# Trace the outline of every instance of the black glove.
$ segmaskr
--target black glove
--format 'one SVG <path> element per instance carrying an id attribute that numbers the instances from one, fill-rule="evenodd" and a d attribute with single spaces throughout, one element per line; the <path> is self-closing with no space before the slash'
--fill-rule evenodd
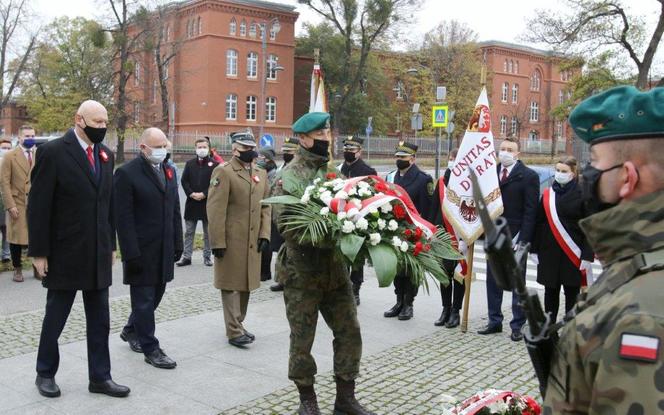
<path id="1" fill-rule="evenodd" d="M 174 252 L 174 262 L 177 262 L 181 257 L 183 253 L 183 251 L 182 250 L 178 250 Z"/>
<path id="2" fill-rule="evenodd" d="M 125 269 L 127 273 L 132 274 L 138 274 L 142 273 L 143 269 L 142 259 L 141 256 L 125 261 Z"/>
<path id="3" fill-rule="evenodd" d="M 211 250 L 213 254 L 216 258 L 223 258 L 224 254 L 225 254 L 226 248 L 215 248 Z"/>
<path id="4" fill-rule="evenodd" d="M 257 250 L 258 252 L 262 252 L 269 247 L 269 240 L 264 238 L 259 238 L 257 244 Z"/>

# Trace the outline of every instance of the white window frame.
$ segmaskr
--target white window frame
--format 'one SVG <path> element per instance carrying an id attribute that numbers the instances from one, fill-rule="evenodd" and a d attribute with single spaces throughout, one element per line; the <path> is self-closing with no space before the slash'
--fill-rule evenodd
<path id="1" fill-rule="evenodd" d="M 265 121 L 268 122 L 276 122 L 277 101 L 276 97 L 271 96 L 266 98 L 265 107 Z"/>
<path id="2" fill-rule="evenodd" d="M 507 61 L 508 63 L 507 59 L 505 59 L 503 67 L 503 72 L 507 72 Z"/>
<path id="3" fill-rule="evenodd" d="M 513 72 L 513 60 L 510 60 L 508 63 L 508 72 L 511 73 Z"/>
<path id="4" fill-rule="evenodd" d="M 247 25 L 245 19 L 242 19 L 241 23 L 240 24 L 240 32 L 239 30 L 240 36 L 246 36 L 247 32 Z"/>
<path id="5" fill-rule="evenodd" d="M 238 51 L 234 49 L 228 49 L 226 53 L 226 77 L 237 77 L 238 73 Z"/>
<path id="6" fill-rule="evenodd" d="M 237 111 L 238 99 L 236 94 L 231 93 L 226 96 L 226 120 L 237 120 Z"/>
<path id="7" fill-rule="evenodd" d="M 134 124 L 140 124 L 140 115 L 141 109 L 140 102 L 134 102 L 134 106 L 133 110 L 134 114 Z"/>
<path id="8" fill-rule="evenodd" d="M 237 23 L 235 18 L 233 17 L 230 22 L 229 27 L 229 34 L 233 36 L 236 35 L 237 31 Z"/>
<path id="9" fill-rule="evenodd" d="M 256 38 L 257 30 L 256 23 L 253 21 L 252 21 L 249 27 L 249 37 Z"/>
<path id="10" fill-rule="evenodd" d="M 135 67 L 134 68 L 134 86 L 138 86 L 140 85 L 141 77 L 141 66 L 140 62 L 136 61 L 134 63 Z"/>
<path id="11" fill-rule="evenodd" d="M 505 115 L 501 115 L 500 120 L 500 135 L 504 137 L 505 135 L 506 137 L 507 129 L 507 116 Z"/>
<path id="12" fill-rule="evenodd" d="M 531 78 L 531 90 L 536 91 L 540 91 L 541 85 L 541 76 L 540 71 L 536 69 L 533 73 L 532 77 Z"/>
<path id="13" fill-rule="evenodd" d="M 510 124 L 511 130 L 511 135 L 515 137 L 516 137 L 517 133 L 518 125 L 518 121 L 517 116 L 512 116 L 511 121 L 511 126 Z"/>
<path id="14" fill-rule="evenodd" d="M 276 81 L 277 79 L 277 72 L 275 68 L 278 66 L 278 56 L 274 54 L 270 54 L 268 57 L 267 62 L 267 79 Z"/>
<path id="15" fill-rule="evenodd" d="M 246 120 L 249 121 L 256 121 L 257 119 L 257 104 L 258 100 L 256 96 L 249 95 L 251 96 L 247 96 L 246 103 Z"/>
<path id="16" fill-rule="evenodd" d="M 247 78 L 252 79 L 256 79 L 257 77 L 258 63 L 258 53 L 251 51 L 250 51 L 247 56 Z"/>
<path id="17" fill-rule="evenodd" d="M 533 123 L 539 122 L 539 106 L 538 102 L 534 101 L 531 101 L 530 110 L 530 115 L 529 120 L 532 124 Z"/>
<path id="18" fill-rule="evenodd" d="M 501 102 L 506 103 L 508 99 L 509 88 L 509 84 L 508 82 L 504 82 L 501 89 Z"/>
<path id="19" fill-rule="evenodd" d="M 512 87 L 512 103 L 517 105 L 518 101 L 519 85 L 515 83 Z"/>

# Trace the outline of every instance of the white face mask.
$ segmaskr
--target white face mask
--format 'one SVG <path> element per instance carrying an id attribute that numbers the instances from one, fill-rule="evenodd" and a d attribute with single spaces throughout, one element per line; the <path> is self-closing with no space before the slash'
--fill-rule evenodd
<path id="1" fill-rule="evenodd" d="M 158 164 L 163 162 L 167 155 L 168 151 L 166 148 L 151 148 L 151 153 L 152 154 L 147 157 L 150 162 L 154 164 Z"/>
<path id="2" fill-rule="evenodd" d="M 206 148 L 197 148 L 196 151 L 197 156 L 200 158 L 204 158 L 208 156 L 209 152 L 210 151 Z"/>
<path id="3" fill-rule="evenodd" d="M 569 172 L 570 173 L 559 172 L 555 172 L 555 176 L 554 177 L 555 181 L 559 183 L 560 185 L 564 185 L 570 182 L 573 178 L 573 173 Z"/>
<path id="4" fill-rule="evenodd" d="M 452 168 L 454 167 L 455 163 L 454 161 L 448 161 L 447 167 L 451 169 Z"/>
<path id="5" fill-rule="evenodd" d="M 514 164 L 516 160 L 514 154 L 506 151 L 500 151 L 499 154 L 499 160 L 502 166 L 504 167 L 508 167 Z"/>

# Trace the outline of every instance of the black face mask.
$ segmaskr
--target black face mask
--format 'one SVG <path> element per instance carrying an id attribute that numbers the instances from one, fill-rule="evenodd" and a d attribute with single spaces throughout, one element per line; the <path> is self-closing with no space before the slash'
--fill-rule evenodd
<path id="1" fill-rule="evenodd" d="M 345 161 L 349 163 L 351 163 L 355 161 L 356 159 L 356 153 L 347 151 L 343 153 Z"/>
<path id="2" fill-rule="evenodd" d="M 258 157 L 258 153 L 254 150 L 249 150 L 245 151 L 239 151 L 239 154 L 240 153 L 238 157 L 242 162 L 249 163 L 253 161 L 254 159 Z"/>
<path id="3" fill-rule="evenodd" d="M 329 153 L 329 142 L 324 140 L 320 140 L 314 139 L 313 147 L 306 149 L 310 152 L 314 154 L 318 155 L 322 157 L 328 157 Z"/>
<path id="4" fill-rule="evenodd" d="M 399 170 L 404 170 L 410 167 L 411 163 L 407 160 L 397 159 L 396 161 L 396 165 Z"/>
<path id="5" fill-rule="evenodd" d="M 82 118 L 85 125 L 83 129 L 85 133 L 90 140 L 92 142 L 96 144 L 100 143 L 104 140 L 107 128 L 97 128 L 88 126 L 87 123 L 83 117 Z"/>
<path id="6" fill-rule="evenodd" d="M 621 163 L 604 170 L 597 169 L 589 164 L 586 166 L 582 172 L 582 178 L 581 182 L 582 186 L 582 196 L 587 214 L 590 215 L 609 209 L 617 205 L 619 203 L 609 203 L 601 201 L 598 193 L 599 187 L 599 181 L 603 173 L 622 167 L 624 165 Z"/>
<path id="7" fill-rule="evenodd" d="M 283 159 L 285 163 L 288 163 L 292 161 L 294 157 L 294 154 L 286 153 L 283 154 Z"/>

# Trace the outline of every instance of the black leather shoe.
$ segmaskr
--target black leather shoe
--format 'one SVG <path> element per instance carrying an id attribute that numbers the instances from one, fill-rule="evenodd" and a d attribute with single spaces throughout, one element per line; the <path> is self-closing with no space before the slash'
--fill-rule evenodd
<path id="1" fill-rule="evenodd" d="M 283 284 L 279 283 L 277 283 L 270 286 L 270 290 L 274 292 L 284 291 L 284 287 Z"/>
<path id="2" fill-rule="evenodd" d="M 488 326 L 483 329 L 478 331 L 477 333 L 481 335 L 486 335 L 490 334 L 501 333 L 502 331 L 502 326 Z"/>
<path id="3" fill-rule="evenodd" d="M 244 335 L 251 339 L 253 343 L 254 340 L 255 342 L 255 335 L 245 330 L 244 333 Z"/>
<path id="4" fill-rule="evenodd" d="M 396 304 L 390 309 L 388 311 L 384 312 L 384 317 L 389 318 L 395 317 L 399 315 L 403 306 L 403 302 L 401 297 L 398 297 L 397 300 Z"/>
<path id="5" fill-rule="evenodd" d="M 401 321 L 410 320 L 413 316 L 413 306 L 411 305 L 404 305 L 401 310 L 398 316 L 398 320 L 403 320 Z"/>
<path id="6" fill-rule="evenodd" d="M 165 354 L 162 349 L 158 348 L 153 351 L 153 352 L 145 354 L 145 362 L 157 368 L 168 369 L 174 369 L 177 365 L 177 363 Z"/>
<path id="7" fill-rule="evenodd" d="M 520 331 L 512 331 L 510 338 L 512 341 L 517 342 L 523 340 L 523 336 Z"/>
<path id="8" fill-rule="evenodd" d="M 451 313 L 451 309 L 446 307 L 444 307 L 442 312 L 439 318 L 439 319 L 434 322 L 434 326 L 444 326 L 448 321 L 450 317 Z"/>
<path id="9" fill-rule="evenodd" d="M 241 348 L 245 348 L 247 345 L 252 343 L 253 341 L 250 337 L 245 334 L 242 335 L 228 340 L 229 344 Z"/>
<path id="10" fill-rule="evenodd" d="M 52 398 L 61 396 L 61 391 L 53 378 L 45 378 L 37 375 L 35 383 L 37 387 L 39 392 L 42 396 Z"/>
<path id="11" fill-rule="evenodd" d="M 209 267 L 213 266 L 213 262 L 212 262 L 211 258 L 204 258 L 204 265 Z"/>
<path id="12" fill-rule="evenodd" d="M 176 265 L 179 267 L 191 265 L 192 263 L 190 258 L 181 258 L 177 263 L 176 261 Z"/>
<path id="13" fill-rule="evenodd" d="M 446 324 L 445 325 L 446 328 L 454 328 L 460 325 L 460 318 L 459 311 L 452 311 L 452 312 Z"/>
<path id="14" fill-rule="evenodd" d="M 143 353 L 142 348 L 135 334 L 136 333 L 128 333 L 123 330 L 120 335 L 120 338 L 124 341 L 128 343 L 131 350 L 137 353 Z"/>
<path id="15" fill-rule="evenodd" d="M 98 393 L 107 395 L 113 397 L 125 397 L 129 395 L 130 389 L 126 386 L 120 385 L 109 379 L 105 381 L 101 382 L 94 382 L 90 381 L 89 386 L 89 392 L 94 393 Z"/>

